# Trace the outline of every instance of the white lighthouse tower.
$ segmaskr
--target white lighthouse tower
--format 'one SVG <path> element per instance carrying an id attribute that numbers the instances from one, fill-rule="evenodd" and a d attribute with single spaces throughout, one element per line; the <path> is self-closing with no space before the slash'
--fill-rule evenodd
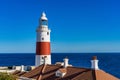
<path id="1" fill-rule="evenodd" d="M 36 56 L 35 65 L 38 66 L 44 64 L 51 64 L 51 59 L 50 44 L 50 32 L 51 32 L 49 28 L 48 30 L 48 20 L 45 13 L 43 12 L 39 21 L 39 27 L 37 29 L 37 35 L 36 50 Z"/>

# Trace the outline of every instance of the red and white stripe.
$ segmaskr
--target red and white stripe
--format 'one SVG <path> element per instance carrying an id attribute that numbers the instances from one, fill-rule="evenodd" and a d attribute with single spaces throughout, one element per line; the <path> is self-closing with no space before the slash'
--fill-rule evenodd
<path id="1" fill-rule="evenodd" d="M 36 49 L 36 56 L 35 65 L 38 66 L 44 64 L 51 64 L 51 53 L 50 49 L 51 51 L 50 44 L 50 30 L 49 30 L 47 25 L 41 25 L 41 23 L 37 30 L 37 36 Z M 46 16 L 42 15 L 41 19 L 45 17 Z M 45 19 L 47 19 L 46 17 Z M 45 58 L 47 59 L 44 59 Z"/>

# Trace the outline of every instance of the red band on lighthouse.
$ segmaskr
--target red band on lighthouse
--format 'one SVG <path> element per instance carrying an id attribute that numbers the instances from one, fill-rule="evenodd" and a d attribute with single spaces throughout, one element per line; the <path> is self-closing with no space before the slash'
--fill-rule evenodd
<path id="1" fill-rule="evenodd" d="M 50 55 L 50 42 L 37 42 L 36 49 L 36 54 L 39 55 Z"/>

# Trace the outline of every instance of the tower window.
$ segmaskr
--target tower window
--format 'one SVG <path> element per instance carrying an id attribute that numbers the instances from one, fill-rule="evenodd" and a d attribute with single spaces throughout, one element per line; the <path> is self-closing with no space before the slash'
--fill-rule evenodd
<path id="1" fill-rule="evenodd" d="M 47 32 L 47 35 L 49 35 L 49 32 Z"/>
<path id="2" fill-rule="evenodd" d="M 41 24 L 43 25 L 47 25 L 47 20 L 42 20 Z"/>
<path id="3" fill-rule="evenodd" d="M 41 39 L 44 40 L 44 38 Z"/>

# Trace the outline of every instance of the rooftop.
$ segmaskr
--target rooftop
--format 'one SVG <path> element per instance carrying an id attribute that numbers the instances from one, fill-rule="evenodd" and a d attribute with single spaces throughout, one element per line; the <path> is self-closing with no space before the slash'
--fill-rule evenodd
<path id="1" fill-rule="evenodd" d="M 20 77 L 24 77 L 38 80 L 119 80 L 119 79 L 109 74 L 102 70 L 95 70 L 87 68 L 69 67 L 71 66 L 66 67 L 66 70 L 67 72 L 64 77 L 59 77 L 55 76 L 55 72 L 58 70 L 63 69 L 63 66 L 57 65 L 41 65 L 32 70 L 28 72 L 23 74 L 24 75 L 20 75 Z"/>

